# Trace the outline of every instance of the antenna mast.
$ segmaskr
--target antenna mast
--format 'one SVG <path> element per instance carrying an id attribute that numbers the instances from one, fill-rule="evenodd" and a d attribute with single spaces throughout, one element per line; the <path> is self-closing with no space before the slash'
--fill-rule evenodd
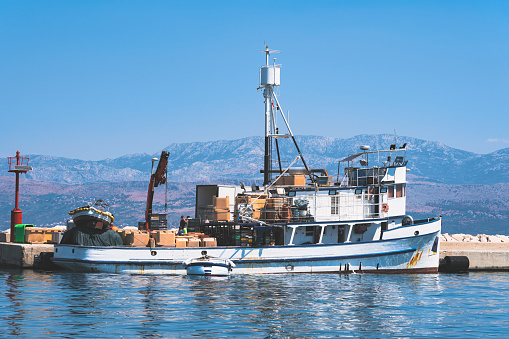
<path id="1" fill-rule="evenodd" d="M 280 53 L 280 51 L 274 50 L 270 50 L 267 44 L 265 50 L 261 50 L 266 54 L 266 64 L 260 68 L 260 88 L 263 88 L 263 94 L 265 101 L 265 140 L 264 163 L 264 180 L 263 185 L 265 186 L 270 184 L 271 179 L 272 161 L 271 157 L 272 153 L 272 126 L 275 130 L 275 123 L 271 122 L 274 115 L 274 105 L 272 99 L 274 92 L 274 87 L 279 86 L 280 84 L 280 65 L 269 65 L 270 53 Z"/>
<path id="2" fill-rule="evenodd" d="M 266 54 L 266 64 L 260 68 L 260 86 L 258 89 L 264 88 L 263 95 L 265 99 L 265 140 L 264 167 L 263 171 L 264 175 L 264 181 L 263 185 L 266 186 L 270 184 L 272 179 L 272 173 L 282 173 L 281 162 L 279 155 L 278 138 L 286 138 L 291 137 L 302 162 L 312 182 L 315 182 L 299 148 L 289 125 L 288 120 L 285 116 L 277 98 L 274 88 L 280 86 L 280 71 L 281 65 L 275 64 L 276 58 L 271 66 L 269 63 L 270 53 L 280 53 L 280 51 L 274 50 L 270 50 L 267 44 L 265 50 L 261 50 Z M 272 171 L 272 139 L 275 140 L 279 163 L 279 171 Z M 288 130 L 288 134 L 280 134 L 276 124 L 276 119 L 277 111 L 280 111 L 281 116 Z"/>

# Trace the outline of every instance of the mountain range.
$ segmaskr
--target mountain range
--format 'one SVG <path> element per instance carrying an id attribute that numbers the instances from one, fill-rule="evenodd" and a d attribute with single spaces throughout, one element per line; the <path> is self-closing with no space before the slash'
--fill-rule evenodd
<path id="1" fill-rule="evenodd" d="M 475 228 L 496 234 L 509 233 L 509 147 L 487 154 L 478 154 L 453 148 L 437 142 L 402 136 L 396 138 L 398 149 L 406 142 L 406 150 L 402 152 L 408 161 L 409 176 L 408 199 L 408 211 L 415 213 L 436 213 L 451 217 L 444 220 L 444 231 Z M 34 170 L 23 175 L 22 188 L 21 208 L 39 224 L 48 225 L 64 221 L 68 211 L 96 198 L 110 197 L 120 224 L 133 224 L 143 218 L 144 204 L 151 167 L 151 159 L 160 154 L 132 154 L 113 159 L 89 161 L 44 155 L 29 155 Z M 172 144 L 162 149 L 170 152 L 168 167 L 168 179 L 170 183 L 169 218 L 176 221 L 180 214 L 192 215 L 194 208 L 194 184 L 221 183 L 238 184 L 239 180 L 247 184 L 262 184 L 260 170 L 263 165 L 263 137 L 248 137 L 244 139 Z M 360 135 L 346 139 L 331 138 L 316 136 L 297 136 L 296 140 L 307 164 L 312 168 L 325 168 L 331 176 L 338 174 L 338 161 L 351 153 L 360 152 L 359 145 L 370 145 L 372 150 L 386 149 L 395 142 L 395 135 L 384 134 L 380 135 Z M 0 228 L 7 228 L 13 203 L 13 176 L 7 173 L 7 162 L 1 162 L 0 173 L 6 173 L 0 179 Z M 282 166 L 286 167 L 294 160 L 297 154 L 290 139 L 280 138 L 278 143 Z M 161 190 L 156 193 L 156 209 L 165 209 Z M 372 165 L 384 161 L 386 155 L 378 157 L 375 153 L 369 160 Z"/>
<path id="2" fill-rule="evenodd" d="M 260 171 L 263 165 L 264 144 L 262 137 L 249 137 L 244 139 L 172 144 L 164 148 L 170 155 L 168 167 L 168 177 L 170 181 L 181 182 L 189 182 L 212 181 L 224 179 L 233 180 L 261 180 Z M 408 137 L 397 137 L 398 146 L 406 143 L 408 166 L 413 176 L 431 182 L 450 184 L 492 184 L 509 182 L 509 147 L 487 154 L 478 154 L 449 147 L 441 143 Z M 151 169 L 151 159 L 159 154 L 132 154 L 113 159 L 89 161 L 44 155 L 29 155 L 34 170 L 26 174 L 28 179 L 73 184 L 82 184 L 96 182 L 111 182 L 147 180 Z M 314 168 L 326 168 L 330 174 L 337 174 L 338 161 L 349 154 L 360 152 L 359 145 L 370 145 L 373 151 L 377 148 L 388 149 L 390 144 L 394 143 L 394 135 L 360 135 L 346 139 L 331 138 L 315 136 L 297 136 L 296 140 L 308 165 Z M 295 158 L 296 154 L 289 139 L 280 141 L 280 153 L 285 165 L 289 163 Z M 3 162 L 0 166 L 0 173 L 7 171 L 7 164 Z"/>

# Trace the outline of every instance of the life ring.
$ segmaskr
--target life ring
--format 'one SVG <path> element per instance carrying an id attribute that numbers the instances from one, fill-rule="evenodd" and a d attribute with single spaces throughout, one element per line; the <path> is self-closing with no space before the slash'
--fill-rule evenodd
<path id="1" fill-rule="evenodd" d="M 389 211 L 389 207 L 388 204 L 384 203 L 382 206 L 382 208 L 383 212 L 387 213 Z"/>

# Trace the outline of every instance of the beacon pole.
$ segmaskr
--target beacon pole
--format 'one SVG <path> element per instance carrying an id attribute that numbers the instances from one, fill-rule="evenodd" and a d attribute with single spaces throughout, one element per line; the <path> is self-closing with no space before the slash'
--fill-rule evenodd
<path id="1" fill-rule="evenodd" d="M 15 193 L 15 208 L 11 212 L 10 237 L 10 242 L 14 242 L 15 225 L 22 224 L 22 212 L 19 208 L 19 177 L 20 173 L 25 173 L 32 170 L 32 166 L 28 166 L 29 157 L 21 157 L 18 150 L 15 157 L 8 157 L 9 168 L 8 172 L 12 172 L 16 174 Z"/>

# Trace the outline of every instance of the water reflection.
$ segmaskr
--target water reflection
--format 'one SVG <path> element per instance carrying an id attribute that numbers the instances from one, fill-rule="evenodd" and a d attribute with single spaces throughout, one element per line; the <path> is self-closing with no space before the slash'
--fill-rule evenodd
<path id="1" fill-rule="evenodd" d="M 23 302 L 20 291 L 22 283 L 23 276 L 20 270 L 20 274 L 8 274 L 5 280 L 5 296 L 8 298 L 10 306 L 8 315 L 4 319 L 7 325 L 7 330 L 10 335 L 21 335 L 21 325 L 25 318 L 25 314 Z"/>
<path id="2" fill-rule="evenodd" d="M 73 273 L 68 272 L 44 273 L 0 269 L 0 282 L 5 287 L 0 297 L 1 323 L 7 335 L 26 337 L 132 337 L 155 338 L 180 337 L 222 338 L 231 337 L 272 338 L 330 337 L 347 336 L 373 338 L 411 337 L 416 336 L 478 336 L 488 330 L 492 333 L 506 333 L 509 326 L 505 311 L 509 306 L 509 274 L 433 275 L 371 275 L 355 274 L 234 276 L 223 278 L 205 278 L 181 276 L 153 276 Z"/>

